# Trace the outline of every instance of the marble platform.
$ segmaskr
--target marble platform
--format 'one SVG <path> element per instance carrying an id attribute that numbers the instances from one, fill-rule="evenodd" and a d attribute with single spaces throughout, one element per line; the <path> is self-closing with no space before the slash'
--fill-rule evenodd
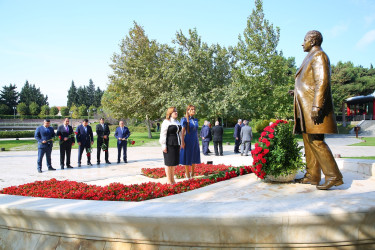
<path id="1" fill-rule="evenodd" d="M 293 184 L 272 184 L 261 181 L 252 174 L 239 177 L 181 194 L 142 202 L 122 202 L 67 200 L 0 195 L 0 249 L 259 249 L 273 249 L 277 248 L 306 249 L 375 249 L 375 161 L 344 159 L 336 159 L 344 177 L 345 184 L 327 191 L 319 191 L 313 185 Z M 149 181 L 156 181 L 140 175 L 140 167 L 161 167 L 163 163 L 159 148 L 153 147 L 129 148 L 129 163 L 77 168 L 37 173 L 35 166 L 35 152 L 0 152 L 0 162 L 7 164 L 1 166 L 1 188 L 33 181 L 53 178 L 75 180 L 98 185 L 105 185 L 114 181 L 128 184 Z M 251 162 L 251 157 L 233 155 L 231 146 L 225 146 L 225 157 L 203 156 L 202 160 L 235 165 L 242 165 Z M 53 165 L 58 166 L 58 152 L 53 152 Z M 111 162 L 116 151 L 110 150 Z M 165 183 L 165 178 L 157 180 Z"/>

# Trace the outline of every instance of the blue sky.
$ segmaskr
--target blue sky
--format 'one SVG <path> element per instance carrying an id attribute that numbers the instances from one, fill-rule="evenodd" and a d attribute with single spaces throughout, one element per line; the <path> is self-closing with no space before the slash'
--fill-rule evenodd
<path id="1" fill-rule="evenodd" d="M 119 51 L 119 42 L 126 36 L 134 21 L 143 26 L 149 38 L 154 39 L 161 43 L 170 43 L 180 28 L 186 35 L 189 29 L 196 28 L 203 41 L 209 44 L 216 43 L 225 46 L 235 46 L 246 25 L 247 18 L 254 7 L 254 0 L 199 0 L 179 1 L 173 0 L 101 1 L 95 0 L 81 1 L 0 0 L 0 86 L 16 84 L 19 92 L 26 80 L 40 88 L 44 94 L 48 94 L 50 105 L 66 106 L 66 95 L 73 79 L 77 86 L 87 85 L 90 78 L 102 89 L 106 88 L 111 70 L 109 66 L 112 54 Z M 278 49 L 283 51 L 285 57 L 295 57 L 296 65 L 300 65 L 305 55 L 301 46 L 306 31 L 314 29 L 321 31 L 324 38 L 322 46 L 329 56 L 332 64 L 342 61 L 351 61 L 356 65 L 369 67 L 371 63 L 375 66 L 375 0 L 317 0 L 313 1 L 291 0 L 264 0 L 263 5 L 266 19 L 281 29 L 281 35 Z"/>

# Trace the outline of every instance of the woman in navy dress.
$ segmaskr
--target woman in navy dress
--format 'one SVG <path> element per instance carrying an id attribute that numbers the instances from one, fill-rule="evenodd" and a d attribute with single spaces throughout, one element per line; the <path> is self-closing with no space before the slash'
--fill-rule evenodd
<path id="1" fill-rule="evenodd" d="M 184 118 L 181 119 L 182 130 L 181 135 L 180 165 L 185 165 L 186 175 L 187 178 L 192 178 L 194 175 L 194 170 L 195 164 L 201 163 L 200 156 L 199 142 L 198 135 L 198 119 L 195 119 L 194 116 L 196 113 L 194 105 L 189 105 L 186 110 L 186 114 Z"/>

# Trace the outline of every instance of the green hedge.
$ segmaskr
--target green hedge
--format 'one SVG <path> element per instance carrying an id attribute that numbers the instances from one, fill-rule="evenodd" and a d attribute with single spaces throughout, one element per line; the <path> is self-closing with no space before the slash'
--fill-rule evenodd
<path id="1" fill-rule="evenodd" d="M 34 137 L 34 135 L 35 131 L 0 131 L 0 138 L 21 138 Z"/>

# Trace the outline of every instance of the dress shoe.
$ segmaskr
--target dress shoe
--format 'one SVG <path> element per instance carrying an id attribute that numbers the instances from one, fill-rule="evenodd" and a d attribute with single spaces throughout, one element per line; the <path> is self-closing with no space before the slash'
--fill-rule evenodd
<path id="1" fill-rule="evenodd" d="M 340 180 L 331 180 L 325 181 L 325 183 L 321 185 L 319 185 L 318 184 L 317 189 L 322 190 L 326 190 L 334 186 L 338 186 L 344 184 L 342 180 L 342 179 Z"/>
<path id="2" fill-rule="evenodd" d="M 97 162 L 97 165 L 100 165 L 100 162 Z"/>
<path id="3" fill-rule="evenodd" d="M 121 163 L 119 162 L 121 161 L 117 161 L 117 164 Z"/>
<path id="4" fill-rule="evenodd" d="M 124 163 L 128 163 L 128 161 L 126 160 L 124 160 Z"/>
<path id="5" fill-rule="evenodd" d="M 243 156 L 243 153 L 241 153 L 241 156 Z"/>
<path id="6" fill-rule="evenodd" d="M 92 166 L 91 162 L 88 162 L 87 164 L 88 166 Z"/>
<path id="7" fill-rule="evenodd" d="M 38 169 L 38 173 L 42 173 L 42 170 L 40 169 Z"/>
<path id="8" fill-rule="evenodd" d="M 48 170 L 51 171 L 57 170 L 55 168 L 51 167 L 49 167 Z"/>
<path id="9" fill-rule="evenodd" d="M 111 164 L 111 162 L 107 161 L 106 160 L 106 164 Z"/>
<path id="10" fill-rule="evenodd" d="M 61 169 L 64 169 L 64 166 L 61 166 Z"/>
<path id="11" fill-rule="evenodd" d="M 314 181 L 308 178 L 304 177 L 303 178 L 297 179 L 294 181 L 297 183 L 305 184 L 318 185 L 319 183 L 319 181 Z"/>
<path id="12" fill-rule="evenodd" d="M 67 168 L 74 168 L 72 166 L 68 165 Z"/>
<path id="13" fill-rule="evenodd" d="M 81 167 L 81 164 L 79 162 L 78 167 Z"/>

